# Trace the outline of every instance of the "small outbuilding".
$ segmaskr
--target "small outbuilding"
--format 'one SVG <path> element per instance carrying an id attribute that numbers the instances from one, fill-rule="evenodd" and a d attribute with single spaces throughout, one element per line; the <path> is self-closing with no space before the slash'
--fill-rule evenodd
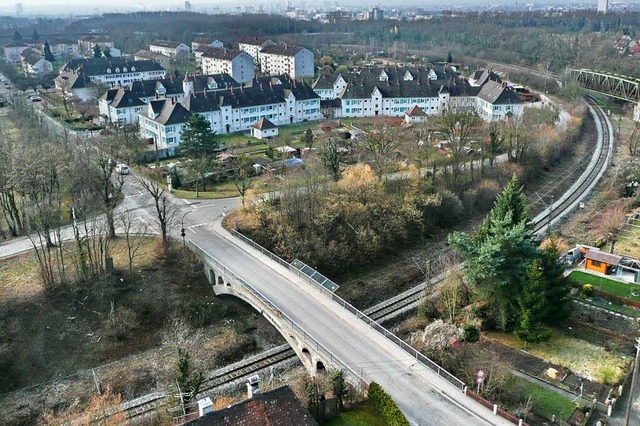
<path id="1" fill-rule="evenodd" d="M 585 255 L 585 269 L 601 273 L 606 274 L 610 273 L 612 268 L 617 267 L 620 263 L 623 257 L 616 255 L 607 253 L 600 251 L 593 250 L 589 250 Z"/>
<path id="2" fill-rule="evenodd" d="M 274 137 L 278 135 L 278 127 L 266 118 L 262 118 L 255 124 L 251 128 L 251 135 L 258 139 L 268 139 Z"/>
<path id="3" fill-rule="evenodd" d="M 426 121 L 427 115 L 424 110 L 417 105 L 414 105 L 411 109 L 405 112 L 404 119 L 405 123 L 420 123 Z"/>

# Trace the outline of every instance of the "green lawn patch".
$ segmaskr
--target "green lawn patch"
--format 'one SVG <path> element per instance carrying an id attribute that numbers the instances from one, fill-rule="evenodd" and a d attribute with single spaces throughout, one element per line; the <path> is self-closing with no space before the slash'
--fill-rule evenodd
<path id="1" fill-rule="evenodd" d="M 340 416 L 322 423 L 323 426 L 386 426 L 387 424 L 371 405 L 368 401 L 358 406 L 342 412 Z"/>
<path id="2" fill-rule="evenodd" d="M 588 300 L 584 300 L 579 298 L 575 298 L 584 303 L 597 307 L 606 309 L 612 311 L 627 315 L 636 318 L 640 318 L 640 310 L 627 306 L 614 303 L 609 301 L 605 304 L 601 304 Z"/>
<path id="3" fill-rule="evenodd" d="M 577 406 L 571 400 L 551 390 L 518 377 L 511 376 L 505 384 L 505 391 L 510 394 L 521 402 L 525 402 L 531 397 L 532 410 L 539 415 L 547 419 L 551 419 L 553 415 L 563 422 L 567 421 Z"/>
<path id="4" fill-rule="evenodd" d="M 640 285 L 628 283 L 624 283 L 580 271 L 574 271 L 570 273 L 569 278 L 580 284 L 591 284 L 598 290 L 635 301 L 640 301 L 640 296 L 632 296 L 631 293 L 633 289 L 640 295 Z"/>

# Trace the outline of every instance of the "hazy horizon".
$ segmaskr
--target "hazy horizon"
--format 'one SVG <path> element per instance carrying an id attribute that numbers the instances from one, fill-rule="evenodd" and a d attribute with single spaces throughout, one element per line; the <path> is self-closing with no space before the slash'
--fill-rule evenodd
<path id="1" fill-rule="evenodd" d="M 113 0 L 106 4 L 87 4 L 87 0 L 37 0 L 19 1 L 0 5 L 0 14 L 5 15 L 16 16 L 17 11 L 16 4 L 22 3 L 22 16 L 54 15 L 89 15 L 115 11 L 130 12 L 137 11 L 184 10 L 184 1 L 177 1 L 161 0 L 160 2 Z M 381 1 L 371 0 L 362 1 L 354 0 L 322 0 L 318 2 L 307 0 L 291 0 L 277 4 L 281 7 L 287 3 L 295 6 L 310 7 L 332 7 L 336 5 L 349 7 L 358 6 L 362 7 L 378 5 L 384 8 L 405 7 L 418 7 L 433 8 L 469 6 L 494 6 L 515 5 L 514 0 L 460 0 L 455 2 L 439 0 L 385 0 Z M 225 9 L 262 6 L 265 11 L 274 10 L 274 3 L 268 0 L 243 0 L 199 1 L 191 1 L 192 11 L 207 10 L 212 10 L 217 7 Z M 524 8 L 525 4 L 532 4 L 536 6 L 569 4 L 587 6 L 596 8 L 597 0 L 522 0 L 516 2 Z M 640 4 L 640 0 L 614 2 L 620 4 L 636 5 Z"/>

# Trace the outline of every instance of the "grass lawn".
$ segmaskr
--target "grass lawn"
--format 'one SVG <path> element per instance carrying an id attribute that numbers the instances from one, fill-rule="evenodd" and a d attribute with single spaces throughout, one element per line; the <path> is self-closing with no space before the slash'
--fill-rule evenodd
<path id="1" fill-rule="evenodd" d="M 582 302 L 587 303 L 594 306 L 604 308 L 608 310 L 616 312 L 640 319 L 640 310 L 636 309 L 632 307 L 622 305 L 611 302 L 606 301 L 605 300 L 606 304 L 601 304 L 588 300 L 576 299 Z"/>
<path id="2" fill-rule="evenodd" d="M 640 294 L 640 285 L 628 283 L 624 283 L 605 278 L 580 271 L 574 271 L 568 276 L 576 282 L 583 284 L 590 284 L 599 290 L 621 297 L 636 301 L 640 301 L 640 296 L 632 296 L 630 291 L 635 290 Z"/>
<path id="3" fill-rule="evenodd" d="M 548 362 L 566 367 L 570 369 L 577 374 L 601 383 L 617 383 L 622 379 L 630 363 L 631 358 L 613 350 L 606 351 L 605 348 L 571 336 L 555 328 L 549 341 L 536 344 L 526 344 L 519 340 L 511 333 L 493 331 L 484 333 L 487 337 L 492 338 L 508 346 L 526 351 Z"/>
<path id="4" fill-rule="evenodd" d="M 515 376 L 511 376 L 507 381 L 505 385 L 505 391 L 524 402 L 531 398 L 532 410 L 539 415 L 548 419 L 551 419 L 553 415 L 563 422 L 567 421 L 577 406 L 571 400 L 553 391 Z"/>
<path id="5" fill-rule="evenodd" d="M 232 183 L 224 183 L 215 186 L 215 191 L 205 191 L 207 192 L 199 191 L 199 197 L 196 197 L 196 191 L 174 190 L 172 192 L 173 195 L 179 198 L 188 199 L 217 199 L 235 197 L 239 196 L 239 192 Z M 212 187 L 208 184 L 208 188 Z"/>
<path id="6" fill-rule="evenodd" d="M 617 253 L 629 256 L 629 257 L 640 258 L 640 228 L 628 226 L 625 230 L 621 237 L 617 242 L 615 246 L 615 251 Z"/>
<path id="7" fill-rule="evenodd" d="M 339 417 L 330 420 L 322 423 L 323 426 L 386 426 L 387 424 L 376 410 L 367 402 L 366 402 L 358 406 L 350 409 L 341 413 Z"/>

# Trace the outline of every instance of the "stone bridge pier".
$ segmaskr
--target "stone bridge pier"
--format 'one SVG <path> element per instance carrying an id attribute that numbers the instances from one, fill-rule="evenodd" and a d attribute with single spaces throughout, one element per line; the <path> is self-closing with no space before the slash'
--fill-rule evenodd
<path id="1" fill-rule="evenodd" d="M 204 266 L 205 273 L 215 295 L 230 295 L 238 298 L 249 304 L 262 315 L 278 330 L 295 352 L 310 375 L 314 376 L 332 368 L 340 369 L 339 365 L 334 365 L 331 354 L 327 354 L 321 350 L 320 345 L 303 330 L 287 318 L 283 316 L 281 312 L 267 300 L 250 287 L 245 285 L 241 280 L 227 270 L 205 261 Z M 351 379 L 347 373 L 344 378 Z"/>

